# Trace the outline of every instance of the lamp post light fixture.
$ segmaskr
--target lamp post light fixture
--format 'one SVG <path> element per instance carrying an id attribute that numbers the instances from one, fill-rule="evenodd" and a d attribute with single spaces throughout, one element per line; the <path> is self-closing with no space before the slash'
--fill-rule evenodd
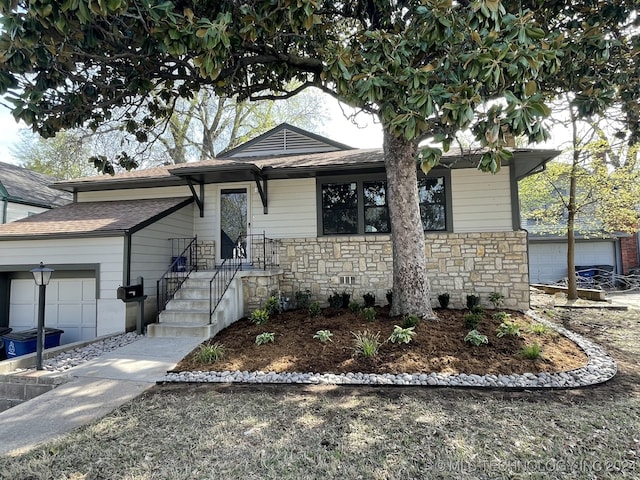
<path id="1" fill-rule="evenodd" d="M 44 349 L 45 339 L 44 325 L 45 323 L 45 309 L 46 287 L 50 281 L 51 275 L 55 270 L 44 265 L 41 261 L 39 267 L 30 270 L 34 277 L 35 282 L 39 289 L 38 314 L 37 336 L 36 355 L 36 370 L 42 370 L 42 354 Z"/>

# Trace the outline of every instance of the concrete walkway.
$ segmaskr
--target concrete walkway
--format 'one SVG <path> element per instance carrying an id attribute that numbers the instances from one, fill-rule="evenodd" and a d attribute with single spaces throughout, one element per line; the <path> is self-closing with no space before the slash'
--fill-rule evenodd
<path id="1" fill-rule="evenodd" d="M 105 354 L 100 357 L 68 370 L 64 375 L 71 376 L 72 380 L 42 395 L 0 413 L 0 455 L 16 455 L 25 452 L 42 443 L 61 436 L 73 429 L 99 418 L 148 389 L 189 352 L 193 350 L 204 339 L 191 337 L 173 338 L 145 338 Z M 33 375 L 53 375 L 36 371 Z"/>

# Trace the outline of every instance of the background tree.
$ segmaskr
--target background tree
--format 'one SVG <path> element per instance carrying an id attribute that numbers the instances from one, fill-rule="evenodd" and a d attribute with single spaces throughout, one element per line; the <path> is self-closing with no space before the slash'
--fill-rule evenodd
<path id="1" fill-rule="evenodd" d="M 638 229 L 638 215 L 640 204 L 639 174 L 636 163 L 638 150 L 637 145 L 630 146 L 622 131 L 617 128 L 603 130 L 604 121 L 598 118 L 591 118 L 589 122 L 580 121 L 576 108 L 568 100 L 567 119 L 566 123 L 571 134 L 571 146 L 562 160 L 548 164 L 546 170 L 540 174 L 523 179 L 519 186 L 522 212 L 525 219 L 536 220 L 535 231 L 541 233 L 550 233 L 567 237 L 568 299 L 578 299 L 577 280 L 575 273 L 575 239 L 577 234 L 589 237 L 607 236 L 617 232 L 636 233 Z"/>
<path id="2" fill-rule="evenodd" d="M 190 99 L 206 84 L 218 95 L 243 99 L 288 98 L 313 85 L 354 107 L 378 115 L 383 130 L 390 219 L 393 236 L 393 315 L 411 313 L 431 317 L 424 237 L 419 212 L 416 164 L 420 141 L 430 139 L 447 150 L 457 131 L 470 128 L 486 150 L 477 167 L 494 173 L 511 155 L 504 145 L 504 135 L 526 135 L 531 142 L 547 139 L 541 120 L 548 112 L 543 95 L 575 90 L 581 113 L 586 115 L 619 100 L 632 128 L 638 129 L 638 84 L 635 57 L 640 43 L 631 23 L 637 19 L 637 0 L 575 2 L 571 1 L 429 0 L 257 0 L 249 3 L 232 0 L 187 1 L 107 0 L 28 1 L 1 0 L 3 33 L 0 37 L 0 93 L 4 93 L 15 115 L 45 137 L 62 129 L 86 125 L 95 128 L 112 118 L 114 105 L 122 108 L 120 119 L 135 136 L 146 139 L 145 129 L 159 118 L 169 119 L 179 99 Z M 438 162 L 442 150 L 430 147 L 422 152 L 422 165 L 426 171 Z M 150 115 L 139 120 L 135 115 L 144 104 Z M 122 165 L 131 166 L 130 157 L 121 160 Z"/>

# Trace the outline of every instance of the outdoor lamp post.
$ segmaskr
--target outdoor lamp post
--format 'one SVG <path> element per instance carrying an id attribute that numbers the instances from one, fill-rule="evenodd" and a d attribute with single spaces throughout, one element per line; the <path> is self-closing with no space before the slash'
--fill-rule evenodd
<path id="1" fill-rule="evenodd" d="M 34 277 L 35 282 L 39 289 L 38 314 L 37 336 L 36 355 L 36 370 L 42 370 L 42 353 L 44 349 L 45 338 L 44 327 L 46 287 L 50 281 L 51 275 L 54 269 L 46 267 L 41 261 L 39 267 L 30 270 Z"/>

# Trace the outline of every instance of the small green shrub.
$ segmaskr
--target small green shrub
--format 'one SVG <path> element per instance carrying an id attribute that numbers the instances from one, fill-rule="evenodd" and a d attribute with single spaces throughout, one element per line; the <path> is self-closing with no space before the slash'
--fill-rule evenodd
<path id="1" fill-rule="evenodd" d="M 464 341 L 472 344 L 475 346 L 479 346 L 483 344 L 488 344 L 488 336 L 480 334 L 477 330 L 473 329 L 474 330 L 469 331 L 467 335 L 465 336 Z"/>
<path id="2" fill-rule="evenodd" d="M 220 360 L 224 358 L 225 353 L 225 349 L 224 345 L 218 342 L 213 343 L 215 344 L 200 345 L 195 355 L 195 360 L 200 363 L 205 364 L 210 364 Z"/>
<path id="3" fill-rule="evenodd" d="M 502 306 L 504 302 L 504 295 L 500 292 L 492 292 L 489 296 L 489 301 L 493 304 L 495 309 L 496 309 Z"/>
<path id="4" fill-rule="evenodd" d="M 448 306 L 450 302 L 450 295 L 447 293 L 443 293 L 438 296 L 438 301 L 441 308 L 446 309 Z"/>
<path id="5" fill-rule="evenodd" d="M 411 315 L 406 315 L 403 319 L 402 327 L 405 328 L 411 328 L 411 327 L 415 328 L 420 322 L 420 318 L 416 315 L 415 315 L 409 314 Z"/>
<path id="6" fill-rule="evenodd" d="M 359 312 L 361 308 L 358 302 L 357 301 L 353 301 L 349 303 L 349 310 L 353 313 L 357 313 Z"/>
<path id="7" fill-rule="evenodd" d="M 342 308 L 343 301 L 342 296 L 343 295 L 337 292 L 333 292 L 328 298 L 328 303 L 331 308 Z"/>
<path id="8" fill-rule="evenodd" d="M 496 331 L 496 335 L 499 339 L 505 336 L 520 336 L 520 326 L 516 322 L 510 321 L 505 321 L 500 324 Z"/>
<path id="9" fill-rule="evenodd" d="M 500 311 L 493 314 L 492 317 L 494 320 L 502 322 L 508 321 L 510 319 L 511 315 L 503 311 Z"/>
<path id="10" fill-rule="evenodd" d="M 403 343 L 407 344 L 411 342 L 412 339 L 415 334 L 414 327 L 405 328 L 395 325 L 394 329 L 389 338 L 390 343 Z"/>
<path id="11" fill-rule="evenodd" d="M 474 306 L 479 306 L 480 302 L 480 297 L 472 294 L 466 296 L 466 304 L 468 309 L 471 310 Z"/>
<path id="12" fill-rule="evenodd" d="M 475 305 L 469 310 L 473 313 L 479 314 L 483 315 L 485 312 L 485 308 L 479 305 Z"/>
<path id="13" fill-rule="evenodd" d="M 301 309 L 305 309 L 309 308 L 311 296 L 311 292 L 308 289 L 304 291 L 296 291 L 294 295 L 295 300 L 297 308 Z"/>
<path id="14" fill-rule="evenodd" d="M 541 323 L 534 323 L 529 326 L 528 330 L 532 333 L 539 335 L 543 335 L 549 332 L 550 328 L 545 325 Z"/>
<path id="15" fill-rule="evenodd" d="M 255 324 L 257 325 L 261 325 L 267 323 L 269 319 L 269 314 L 267 310 L 265 309 L 256 309 L 251 313 L 250 317 L 250 321 Z"/>
<path id="16" fill-rule="evenodd" d="M 320 303 L 316 301 L 310 304 L 308 308 L 309 317 L 314 318 L 320 315 L 321 311 Z"/>
<path id="17" fill-rule="evenodd" d="M 274 341 L 275 334 L 271 332 L 265 332 L 256 336 L 255 344 L 261 345 L 269 343 L 273 343 Z"/>
<path id="18" fill-rule="evenodd" d="M 342 304 L 341 307 L 344 308 L 348 308 L 350 303 L 351 293 L 350 293 L 345 290 L 340 295 L 342 300 Z"/>
<path id="19" fill-rule="evenodd" d="M 532 360 L 536 360 L 542 358 L 542 349 L 538 343 L 535 343 L 526 345 L 522 348 L 520 352 L 522 356 L 528 359 Z"/>
<path id="20" fill-rule="evenodd" d="M 392 290 L 388 290 L 386 294 L 386 296 L 387 302 L 389 306 L 392 306 L 393 292 Z"/>
<path id="21" fill-rule="evenodd" d="M 277 297 L 275 296 L 270 296 L 265 303 L 263 309 L 268 313 L 269 317 L 275 315 L 276 315 L 281 312 L 280 303 Z"/>
<path id="22" fill-rule="evenodd" d="M 312 338 L 320 340 L 320 342 L 324 343 L 328 342 L 332 342 L 331 338 L 333 335 L 331 331 L 329 330 L 318 330 Z"/>
<path id="23" fill-rule="evenodd" d="M 351 333 L 355 336 L 354 343 L 354 350 L 355 354 L 368 358 L 375 356 L 378 352 L 381 345 L 379 338 L 381 332 L 374 333 L 364 330 L 363 332 Z"/>
<path id="24" fill-rule="evenodd" d="M 375 308 L 371 307 L 366 307 L 368 308 L 363 308 L 361 311 L 361 315 L 363 316 L 364 320 L 368 322 L 372 322 L 375 321 L 376 315 L 376 313 Z"/>
<path id="25" fill-rule="evenodd" d="M 372 293 L 366 293 L 363 295 L 364 305 L 366 307 L 374 307 L 376 298 L 374 294 Z"/>
<path id="26" fill-rule="evenodd" d="M 468 312 L 463 315 L 464 322 L 465 328 L 476 329 L 480 321 L 483 317 L 483 313 L 472 312 Z"/>

